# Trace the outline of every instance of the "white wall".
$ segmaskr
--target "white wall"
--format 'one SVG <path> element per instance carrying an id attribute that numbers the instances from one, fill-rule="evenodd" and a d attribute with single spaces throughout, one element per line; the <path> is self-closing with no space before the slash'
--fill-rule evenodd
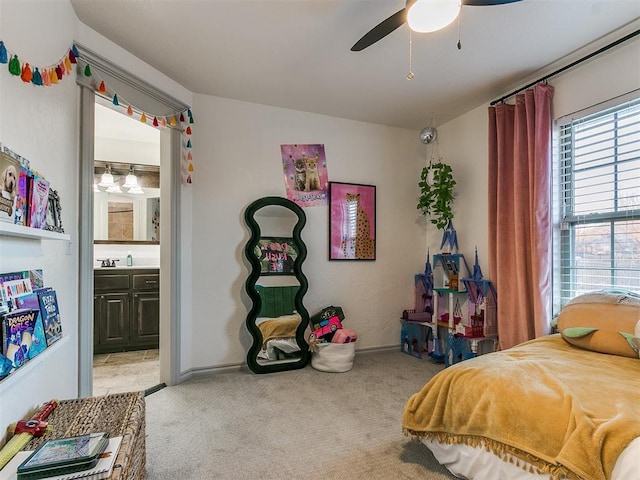
<path id="1" fill-rule="evenodd" d="M 488 179 L 488 105 L 483 105 L 439 127 L 440 148 L 446 161 L 452 165 L 457 183 L 454 211 L 456 215 L 454 220 L 462 253 L 472 262 L 474 246 L 478 246 L 479 259 L 485 278 L 491 278 L 488 268 L 488 199 L 486 187 Z M 554 119 L 564 116 L 640 88 L 640 38 L 628 42 L 548 81 L 554 86 L 553 111 Z M 440 236 L 430 225 L 428 232 L 428 245 L 439 248 Z"/>
<path id="2" fill-rule="evenodd" d="M 190 328 L 182 328 L 183 372 L 243 363 L 250 340 L 244 324 L 250 305 L 243 287 L 249 270 L 243 256 L 243 248 L 250 235 L 242 220 L 245 208 L 254 200 L 267 195 L 286 196 L 280 153 L 280 144 L 322 143 L 325 147 L 329 180 L 377 185 L 377 261 L 328 261 L 328 211 L 326 206 L 305 208 L 307 222 L 302 235 L 308 249 L 308 257 L 302 268 L 309 281 L 309 289 L 304 304 L 311 314 L 330 304 L 342 306 L 346 315 L 345 326 L 358 331 L 358 349 L 399 345 L 400 316 L 403 309 L 413 306 L 413 275 L 424 268 L 424 221 L 416 210 L 419 173 L 424 160 L 416 132 L 202 95 L 194 95 L 194 107 L 197 123 L 194 146 L 196 172 L 193 190 L 193 229 L 191 249 L 193 257 L 192 296 L 193 322 Z"/>
<path id="3" fill-rule="evenodd" d="M 77 335 L 78 325 L 77 302 L 77 279 L 78 259 L 76 242 L 78 229 L 77 183 L 78 179 L 78 98 L 75 75 L 65 76 L 56 86 L 38 87 L 25 83 L 8 73 L 6 65 L 2 65 L 0 76 L 0 141 L 31 161 L 31 166 L 42 173 L 59 193 L 61 198 L 63 226 L 72 239 L 70 250 L 66 241 L 38 240 L 23 240 L 0 236 L 0 272 L 43 268 L 45 283 L 56 290 L 66 340 L 45 352 L 0 383 L 0 445 L 6 425 L 19 419 L 30 410 L 53 398 L 74 398 L 77 394 Z M 76 33 L 77 19 L 70 3 L 39 1 L 27 8 L 19 0 L 1 0 L 0 5 L 0 36 L 8 48 L 18 54 L 20 59 L 37 66 L 55 64 L 67 53 Z"/>

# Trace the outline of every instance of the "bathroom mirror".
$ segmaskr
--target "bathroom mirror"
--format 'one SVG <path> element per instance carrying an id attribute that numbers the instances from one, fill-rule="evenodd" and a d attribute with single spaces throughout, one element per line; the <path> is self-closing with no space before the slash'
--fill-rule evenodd
<path id="1" fill-rule="evenodd" d="M 138 243 L 149 244 L 159 244 L 160 196 L 159 179 L 160 171 L 159 166 L 97 161 L 94 164 L 94 243 L 101 244 L 119 243 L 134 244 Z M 101 185 L 103 175 L 107 172 L 111 174 L 115 187 L 109 188 Z M 134 174 L 138 188 L 127 188 L 126 183 L 130 174 Z"/>
<path id="2" fill-rule="evenodd" d="M 244 285 L 252 304 L 246 319 L 246 325 L 254 340 L 247 354 L 247 364 L 254 373 L 268 373 L 305 367 L 310 359 L 308 345 L 304 338 L 304 333 L 309 321 L 309 316 L 302 300 L 308 289 L 307 280 L 301 269 L 307 253 L 306 247 L 301 237 L 301 232 L 306 222 L 304 211 L 295 203 L 283 197 L 265 197 L 252 202 L 245 211 L 245 222 L 252 234 L 245 247 L 245 255 L 252 268 Z"/>

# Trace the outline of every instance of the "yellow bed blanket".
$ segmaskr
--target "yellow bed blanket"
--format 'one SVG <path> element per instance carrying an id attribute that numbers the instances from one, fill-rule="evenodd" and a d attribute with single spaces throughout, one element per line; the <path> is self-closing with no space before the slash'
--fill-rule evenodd
<path id="1" fill-rule="evenodd" d="M 267 342 L 273 339 L 291 338 L 296 336 L 296 330 L 301 320 L 300 316 L 296 315 L 289 315 L 264 321 L 258 324 L 258 326 L 261 332 L 263 340 L 263 348 L 266 348 Z"/>
<path id="2" fill-rule="evenodd" d="M 535 466 L 534 472 L 551 474 L 552 478 L 602 480 L 610 478 L 617 457 L 633 439 L 640 436 L 640 359 L 598 353 L 570 346 L 557 334 L 527 342 L 507 350 L 485 355 L 453 365 L 433 377 L 421 390 L 410 398 L 403 413 L 403 431 L 418 439 L 427 438 L 450 444 L 465 444 L 490 450 L 504 460 L 522 466 L 520 458 Z"/>

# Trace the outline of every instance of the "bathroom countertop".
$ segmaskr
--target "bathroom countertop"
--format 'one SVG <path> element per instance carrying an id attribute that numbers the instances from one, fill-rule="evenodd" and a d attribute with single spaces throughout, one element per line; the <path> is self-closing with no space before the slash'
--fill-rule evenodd
<path id="1" fill-rule="evenodd" d="M 131 270 L 140 269 L 159 270 L 159 266 L 138 265 L 134 265 L 132 266 L 126 266 L 106 267 L 102 267 L 98 266 L 94 267 L 94 270 L 101 270 L 99 271 L 108 270 Z"/>

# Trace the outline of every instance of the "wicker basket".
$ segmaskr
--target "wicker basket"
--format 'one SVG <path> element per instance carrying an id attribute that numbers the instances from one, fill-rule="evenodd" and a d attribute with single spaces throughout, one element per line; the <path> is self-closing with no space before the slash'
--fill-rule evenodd
<path id="1" fill-rule="evenodd" d="M 33 450 L 46 440 L 97 432 L 107 432 L 110 437 L 123 436 L 122 441 L 110 480 L 141 480 L 145 479 L 146 456 L 145 433 L 145 408 L 144 391 L 60 401 L 59 405 L 47 419 L 53 430 L 40 437 L 32 439 L 23 449 L 28 450 Z"/>

